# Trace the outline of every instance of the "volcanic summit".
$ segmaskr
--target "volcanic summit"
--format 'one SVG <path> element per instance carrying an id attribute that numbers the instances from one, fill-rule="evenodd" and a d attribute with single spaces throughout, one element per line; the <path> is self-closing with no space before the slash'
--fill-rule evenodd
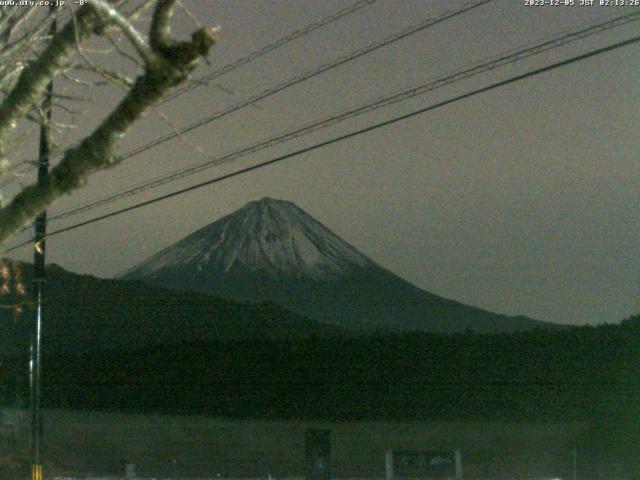
<path id="1" fill-rule="evenodd" d="M 316 320 L 356 330 L 419 331 L 433 331 L 449 333 L 471 330 L 478 332 L 514 331 L 553 327 L 555 325 L 521 316 L 512 317 L 493 313 L 427 292 L 409 283 L 367 257 L 296 205 L 288 201 L 264 198 L 249 203 L 240 209 L 204 227 L 149 258 L 125 273 L 123 279 L 133 279 L 180 291 L 193 291 L 212 294 L 223 298 L 253 302 L 271 301 Z"/>

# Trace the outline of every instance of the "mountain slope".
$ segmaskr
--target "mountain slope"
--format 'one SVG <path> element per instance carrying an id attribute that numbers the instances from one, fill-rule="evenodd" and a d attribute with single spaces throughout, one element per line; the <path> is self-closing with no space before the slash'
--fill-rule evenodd
<path id="1" fill-rule="evenodd" d="M 222 274 L 250 271 L 274 276 L 320 279 L 340 276 L 357 269 L 376 266 L 373 262 L 292 203 L 265 198 L 260 201 L 251 202 L 236 212 L 207 226 L 148 259 L 125 274 L 124 278 L 137 278 L 154 277 L 161 269 L 187 266 L 198 271 L 205 270 Z"/>
<path id="2" fill-rule="evenodd" d="M 451 333 L 471 329 L 478 332 L 513 331 L 556 327 L 551 324 L 520 316 L 512 317 L 496 314 L 435 295 L 418 288 L 375 263 L 291 202 L 265 198 L 249 203 L 239 210 L 193 233 L 126 272 L 121 278 L 138 280 L 176 290 L 202 292 L 230 299 L 248 301 L 273 301 L 305 316 L 350 329 L 418 330 Z"/>
<path id="3" fill-rule="evenodd" d="M 48 268 L 45 295 L 43 332 L 46 352 L 75 352 L 101 349 L 112 350 L 135 349 L 150 345 L 177 344 L 198 341 L 221 341 L 257 338 L 263 339 L 298 338 L 339 335 L 339 330 L 293 313 L 275 304 L 265 303 L 253 305 L 224 300 L 200 293 L 176 292 L 135 282 L 103 279 L 69 272 L 53 264 Z M 27 351 L 29 339 L 29 327 L 34 315 L 32 308 L 25 308 L 22 314 L 15 318 L 10 310 L 0 308 L 0 353 L 18 353 Z M 32 265 L 13 263 L 22 273 L 23 284 L 30 288 Z M 4 295 L 2 304 L 11 304 L 15 302 L 11 295 Z"/>

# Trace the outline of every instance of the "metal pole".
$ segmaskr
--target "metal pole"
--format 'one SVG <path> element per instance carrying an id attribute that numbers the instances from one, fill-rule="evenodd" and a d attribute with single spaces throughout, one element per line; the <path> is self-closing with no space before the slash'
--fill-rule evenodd
<path id="1" fill-rule="evenodd" d="M 41 373 L 43 300 L 45 276 L 45 244 L 47 215 L 45 210 L 35 218 L 34 285 L 37 305 L 36 310 L 36 315 L 32 333 L 29 364 L 30 372 L 30 444 L 31 480 L 43 480 L 41 452 L 42 420 L 41 413 Z M 39 155 L 38 183 L 44 182 L 49 170 L 50 140 L 50 122 L 52 115 L 51 109 L 53 86 L 53 80 L 48 85 L 41 105 L 45 118 L 40 128 Z M 50 14 L 55 15 L 49 30 L 50 35 L 55 35 L 56 30 L 55 7 L 51 6 Z"/>

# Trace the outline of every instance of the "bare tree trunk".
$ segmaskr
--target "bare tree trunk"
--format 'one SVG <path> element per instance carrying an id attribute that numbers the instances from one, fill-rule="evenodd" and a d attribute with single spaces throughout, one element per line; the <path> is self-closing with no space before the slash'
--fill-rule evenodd
<path id="1" fill-rule="evenodd" d="M 165 95 L 170 89 L 183 82 L 196 66 L 199 59 L 207 56 L 215 40 L 213 28 L 202 28 L 193 33 L 190 41 L 177 41 L 171 37 L 170 20 L 176 0 L 158 0 L 154 11 L 148 40 L 138 32 L 131 22 L 106 0 L 93 0 L 78 10 L 76 15 L 50 42 L 40 55 L 22 71 L 15 85 L 0 105 L 0 154 L 4 154 L 5 140 L 17 124 L 40 100 L 49 82 L 64 69 L 77 49 L 79 42 L 93 34 L 103 34 L 108 28 L 116 28 L 126 36 L 142 60 L 143 70 L 121 101 L 97 128 L 78 144 L 64 152 L 62 159 L 43 182 L 25 187 L 8 205 L 0 209 L 0 244 L 44 210 L 59 197 L 81 187 L 92 172 L 112 166 L 116 163 L 114 151 L 119 139 L 125 135 L 145 111 Z"/>

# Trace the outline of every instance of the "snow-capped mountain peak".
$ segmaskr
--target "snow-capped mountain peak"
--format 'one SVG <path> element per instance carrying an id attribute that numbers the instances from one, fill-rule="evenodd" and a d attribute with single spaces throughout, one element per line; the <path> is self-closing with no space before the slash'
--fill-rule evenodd
<path id="1" fill-rule="evenodd" d="M 291 202 L 265 198 L 249 203 L 235 212 L 197 231 L 148 259 L 125 274 L 123 279 L 138 280 L 154 285 L 180 291 L 200 292 L 221 298 L 249 302 L 274 302 L 312 319 L 358 330 L 378 329 L 459 332 L 471 328 L 479 332 L 512 331 L 543 327 L 547 324 L 524 317 L 507 317 L 462 304 L 420 289 L 372 261 Z"/>
<path id="2" fill-rule="evenodd" d="M 229 272 L 240 269 L 271 274 L 320 278 L 336 276 L 376 264 L 291 202 L 267 198 L 249 203 L 239 210 L 197 231 L 175 244 L 160 252 L 128 272 L 124 275 L 149 276 L 166 267 L 192 266 L 201 271 Z"/>

